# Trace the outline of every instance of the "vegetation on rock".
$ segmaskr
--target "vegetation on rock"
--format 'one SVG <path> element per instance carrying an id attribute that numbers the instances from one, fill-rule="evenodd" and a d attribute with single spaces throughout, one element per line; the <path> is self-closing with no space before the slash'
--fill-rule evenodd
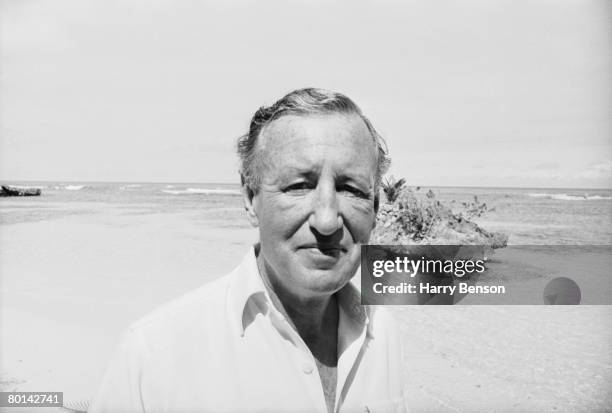
<path id="1" fill-rule="evenodd" d="M 370 240 L 371 244 L 386 245 L 442 244 L 455 245 L 484 245 L 494 248 L 501 248 L 507 245 L 508 238 L 506 234 L 487 231 L 470 220 L 479 217 L 488 211 L 493 211 L 484 203 L 480 203 L 476 196 L 472 201 L 462 203 L 463 211 L 456 213 L 449 207 L 437 200 L 434 192 L 429 190 L 424 197 L 418 197 L 414 191 L 406 186 L 403 179 L 397 181 L 391 177 L 383 182 L 383 190 L 386 196 L 386 202 L 381 204 L 377 217 L 376 227 Z"/>
<path id="2" fill-rule="evenodd" d="M 398 181 L 395 180 L 394 176 L 391 175 L 383 180 L 382 184 L 382 188 L 386 196 L 387 202 L 394 202 L 399 194 L 401 189 L 405 183 L 405 179 L 403 178 Z"/>

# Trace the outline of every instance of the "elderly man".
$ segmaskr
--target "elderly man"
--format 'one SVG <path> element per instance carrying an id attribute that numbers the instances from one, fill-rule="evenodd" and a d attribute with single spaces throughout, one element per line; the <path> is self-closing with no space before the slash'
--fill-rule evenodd
<path id="1" fill-rule="evenodd" d="M 397 328 L 383 309 L 361 306 L 358 290 L 350 282 L 360 265 L 360 244 L 366 243 L 374 226 L 378 202 L 378 185 L 388 163 L 384 142 L 356 105 L 343 94 L 317 89 L 304 89 L 291 92 L 271 106 L 259 109 L 252 118 L 249 133 L 238 141 L 245 209 L 250 222 L 259 229 L 259 241 L 232 273 L 198 289 L 144 318 L 128 329 L 90 411 L 161 412 L 324 412 L 404 411 L 400 347 Z"/>

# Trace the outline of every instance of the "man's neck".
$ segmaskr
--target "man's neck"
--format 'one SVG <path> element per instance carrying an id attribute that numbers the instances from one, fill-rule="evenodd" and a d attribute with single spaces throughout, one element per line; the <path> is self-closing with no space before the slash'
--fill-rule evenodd
<path id="1" fill-rule="evenodd" d="M 296 296 L 282 290 L 273 288 L 272 284 L 266 276 L 262 275 L 264 282 L 275 307 L 289 320 L 303 339 L 308 342 L 307 338 L 315 336 L 327 336 L 331 333 L 336 334 L 338 321 L 338 307 L 335 295 L 305 299 L 302 297 Z"/>
<path id="2" fill-rule="evenodd" d="M 317 342 L 327 342 L 331 345 L 331 340 L 335 344 L 337 336 L 338 320 L 338 308 L 336 296 L 332 296 L 318 302 L 311 302 L 305 305 L 292 300 L 284 300 L 279 297 L 284 311 L 293 324 L 297 331 L 307 344 Z M 335 365 L 335 359 L 333 364 L 328 364 L 323 360 L 319 360 L 328 365 Z"/>

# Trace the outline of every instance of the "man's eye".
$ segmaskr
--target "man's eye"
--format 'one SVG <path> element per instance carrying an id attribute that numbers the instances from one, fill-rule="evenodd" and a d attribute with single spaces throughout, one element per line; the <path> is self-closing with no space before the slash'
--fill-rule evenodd
<path id="1" fill-rule="evenodd" d="M 347 192 L 351 194 L 359 197 L 368 199 L 369 198 L 369 194 L 355 187 L 348 185 L 343 185 L 336 189 L 340 192 Z"/>
<path id="2" fill-rule="evenodd" d="M 310 183 L 306 182 L 300 182 L 289 185 L 285 189 L 285 191 L 302 191 L 312 189 L 313 187 Z"/>

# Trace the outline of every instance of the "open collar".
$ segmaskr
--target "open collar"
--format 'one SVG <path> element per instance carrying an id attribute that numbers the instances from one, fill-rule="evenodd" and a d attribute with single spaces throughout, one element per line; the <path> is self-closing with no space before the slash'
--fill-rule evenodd
<path id="1" fill-rule="evenodd" d="M 254 318 L 246 315 L 247 307 L 252 300 L 256 301 L 254 308 L 267 309 L 272 312 L 280 314 L 279 310 L 274 307 L 259 272 L 256 259 L 255 247 L 251 247 L 243 258 L 240 264 L 230 275 L 227 296 L 227 304 L 232 326 L 236 333 L 243 336 L 248 325 Z M 354 277 L 352 281 L 346 284 L 337 294 L 339 308 L 340 326 L 339 337 L 359 336 L 365 327 L 368 335 L 373 338 L 370 320 L 373 308 L 361 304 L 360 292 L 355 279 L 360 277 Z"/>

